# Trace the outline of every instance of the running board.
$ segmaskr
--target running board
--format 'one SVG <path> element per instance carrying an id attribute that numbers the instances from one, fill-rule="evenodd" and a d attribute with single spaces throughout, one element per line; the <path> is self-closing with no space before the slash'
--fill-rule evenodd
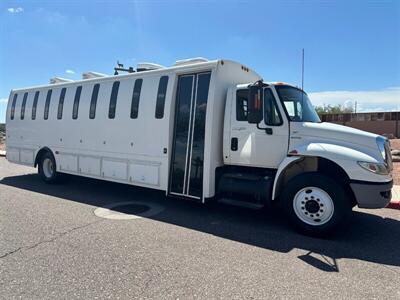
<path id="1" fill-rule="evenodd" d="M 242 201 L 226 198 L 219 198 L 217 201 L 217 202 L 230 205 L 248 208 L 257 210 L 263 208 L 265 205 L 257 203 L 254 203 Z"/>

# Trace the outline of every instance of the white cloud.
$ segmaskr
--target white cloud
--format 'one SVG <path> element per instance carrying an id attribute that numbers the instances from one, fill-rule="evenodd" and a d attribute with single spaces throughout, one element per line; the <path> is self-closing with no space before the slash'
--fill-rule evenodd
<path id="1" fill-rule="evenodd" d="M 65 73 L 70 74 L 75 74 L 75 71 L 68 69 L 65 71 Z"/>
<path id="2" fill-rule="evenodd" d="M 338 104 L 346 106 L 354 106 L 356 100 L 357 102 L 357 111 L 381 111 L 400 110 L 400 87 L 392 87 L 379 90 L 363 91 L 328 91 L 309 93 L 309 97 L 314 105 L 336 105 Z"/>
<path id="3" fill-rule="evenodd" d="M 0 98 L 0 104 L 5 103 L 9 102 L 8 101 L 8 98 Z"/>
<path id="4" fill-rule="evenodd" d="M 15 7 L 17 8 L 10 7 L 12 8 L 8 8 L 7 11 L 10 13 L 19 13 L 23 12 L 24 9 L 21 7 Z"/>

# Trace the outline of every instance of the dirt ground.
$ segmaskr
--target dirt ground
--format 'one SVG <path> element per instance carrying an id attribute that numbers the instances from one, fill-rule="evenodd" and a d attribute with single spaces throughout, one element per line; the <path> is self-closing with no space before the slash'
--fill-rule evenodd
<path id="1" fill-rule="evenodd" d="M 396 162 L 392 165 L 394 165 L 393 172 L 393 176 L 394 184 L 396 185 L 400 185 L 400 162 Z M 393 149 L 400 150 L 400 139 L 394 139 L 390 141 L 391 143 L 391 148 Z"/>
<path id="2" fill-rule="evenodd" d="M 394 163 L 393 176 L 394 184 L 396 185 L 400 185 L 400 162 L 396 162 Z M 394 149 L 400 150 L 400 139 L 394 139 L 390 141 L 391 143 L 391 148 Z M 5 145 L 1 143 L 0 144 L 0 150 L 5 150 Z"/>

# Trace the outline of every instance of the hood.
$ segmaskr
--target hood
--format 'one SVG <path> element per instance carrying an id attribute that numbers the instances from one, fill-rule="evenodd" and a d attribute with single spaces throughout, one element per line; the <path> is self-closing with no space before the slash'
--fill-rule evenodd
<path id="1" fill-rule="evenodd" d="M 336 140 L 342 141 L 348 143 L 356 144 L 364 146 L 371 148 L 376 148 L 376 139 L 379 135 L 356 129 L 349 127 L 331 123 L 323 122 L 325 123 L 315 123 L 306 122 L 302 123 L 291 123 L 292 135 L 300 136 L 305 137 L 315 137 L 323 139 Z"/>

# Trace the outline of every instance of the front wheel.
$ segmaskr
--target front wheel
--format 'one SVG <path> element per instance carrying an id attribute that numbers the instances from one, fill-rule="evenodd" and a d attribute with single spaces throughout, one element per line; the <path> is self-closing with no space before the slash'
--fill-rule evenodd
<path id="1" fill-rule="evenodd" d="M 343 186 L 329 177 L 318 173 L 308 173 L 298 175 L 289 181 L 282 194 L 282 199 L 284 202 L 285 211 L 289 218 L 290 223 L 299 231 L 308 235 L 323 237 L 333 233 L 345 224 L 352 210 L 351 200 Z"/>

